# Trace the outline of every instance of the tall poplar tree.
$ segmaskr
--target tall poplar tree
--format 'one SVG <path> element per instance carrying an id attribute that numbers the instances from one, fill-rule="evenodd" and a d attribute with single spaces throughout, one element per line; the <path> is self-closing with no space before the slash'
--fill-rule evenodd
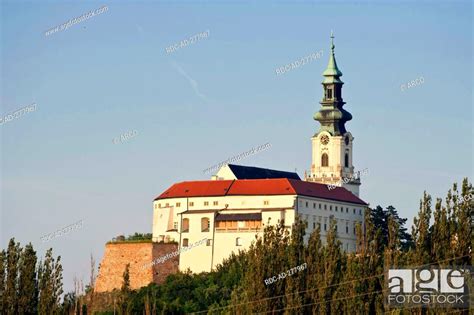
<path id="1" fill-rule="evenodd" d="M 53 314 L 59 314 L 60 312 L 60 300 L 62 293 L 63 295 L 62 279 L 63 281 L 62 273 L 63 269 L 61 263 L 61 256 L 58 256 L 56 260 L 54 261 L 53 259 L 52 285 L 52 298 L 53 306 L 52 310 Z"/>
<path id="2" fill-rule="evenodd" d="M 420 206 L 418 216 L 414 218 L 414 223 L 412 229 L 412 235 L 414 242 L 414 248 L 410 252 L 410 260 L 413 265 L 422 265 L 431 262 L 430 252 L 431 254 L 431 237 L 430 230 L 431 208 L 432 197 L 424 191 L 423 199 L 420 202 Z"/>
<path id="3" fill-rule="evenodd" d="M 336 285 L 341 281 L 343 275 L 342 272 L 342 259 L 341 242 L 337 239 L 336 220 L 332 219 L 330 221 L 329 231 L 326 236 L 326 245 L 323 250 L 323 270 L 324 274 L 322 280 L 319 300 L 320 299 L 322 303 L 320 304 L 321 310 L 321 314 L 331 314 L 332 298 L 337 289 Z"/>
<path id="4" fill-rule="evenodd" d="M 433 214 L 434 220 L 433 225 L 431 229 L 431 256 L 433 261 L 440 261 L 442 265 L 449 265 L 449 261 L 443 261 L 452 257 L 453 257 L 451 253 L 451 247 L 452 240 L 446 208 L 442 206 L 442 199 L 438 198 L 435 205 L 435 210 Z"/>
<path id="5" fill-rule="evenodd" d="M 319 289 L 323 280 L 324 271 L 323 250 L 320 234 L 320 228 L 319 224 L 313 232 L 312 232 L 308 241 L 306 255 L 307 270 L 306 283 L 306 288 L 309 290 L 305 293 L 306 299 L 306 304 L 310 304 L 305 307 L 305 314 L 319 314 L 320 312 L 322 300 L 320 298 L 322 295 Z"/>
<path id="6" fill-rule="evenodd" d="M 18 290 L 19 294 L 18 311 L 21 314 L 32 314 L 37 313 L 38 286 L 37 282 L 36 269 L 37 257 L 35 252 L 31 243 L 29 243 L 24 249 L 21 253 L 20 261 L 19 265 L 19 277 Z"/>
<path id="7" fill-rule="evenodd" d="M 305 232 L 308 222 L 302 221 L 300 216 L 297 216 L 292 228 L 292 232 L 288 249 L 288 266 L 287 271 L 293 272 L 293 274 L 287 276 L 285 292 L 286 307 L 289 308 L 287 313 L 292 314 L 300 314 L 301 312 L 304 299 L 304 295 L 295 292 L 304 291 L 306 283 L 306 272 L 297 270 L 293 271 L 291 269 L 301 265 L 305 262 L 305 247 L 304 240 Z"/>
<path id="8" fill-rule="evenodd" d="M 456 194 L 454 198 L 455 202 L 455 206 L 454 215 L 456 224 L 455 225 L 456 229 L 455 230 L 456 241 L 454 243 L 454 257 L 461 257 L 454 262 L 458 265 L 468 265 L 471 260 L 472 247 L 471 247 L 473 236 L 473 207 L 472 198 L 474 194 L 472 184 L 469 184 L 466 177 L 463 181 L 461 189 L 461 195 Z M 453 189 L 456 193 L 456 184 Z"/>
<path id="9" fill-rule="evenodd" d="M 54 280 L 53 270 L 54 266 L 54 260 L 52 254 L 52 247 L 46 251 L 44 262 L 40 262 L 38 270 L 39 299 L 38 302 L 38 314 L 42 315 L 45 314 L 51 314 L 51 311 L 55 309 L 54 306 L 55 302 L 54 293 L 54 288 L 53 284 Z"/>
<path id="10" fill-rule="evenodd" d="M 18 263 L 20 255 L 20 244 L 15 242 L 14 238 L 10 239 L 7 251 L 7 266 L 6 270 L 7 274 L 6 279 L 6 286 L 4 296 L 5 314 L 18 314 Z"/>

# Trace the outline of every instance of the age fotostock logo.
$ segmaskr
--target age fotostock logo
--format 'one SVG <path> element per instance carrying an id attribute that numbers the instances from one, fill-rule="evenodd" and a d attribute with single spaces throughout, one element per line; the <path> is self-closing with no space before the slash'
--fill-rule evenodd
<path id="1" fill-rule="evenodd" d="M 389 307 L 403 307 L 450 308 L 454 307 L 459 308 L 469 308 L 469 293 L 468 284 L 471 280 L 471 268 L 459 268 L 453 267 L 450 269 L 427 269 L 388 269 L 388 290 L 386 300 Z"/>

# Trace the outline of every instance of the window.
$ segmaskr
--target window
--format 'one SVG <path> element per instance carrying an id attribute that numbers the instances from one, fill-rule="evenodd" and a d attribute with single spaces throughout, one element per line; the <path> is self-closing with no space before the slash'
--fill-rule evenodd
<path id="1" fill-rule="evenodd" d="M 326 95 L 327 93 L 326 98 L 328 99 L 332 99 L 333 95 L 333 90 L 330 88 L 329 88 L 325 91 L 327 92 Z"/>
<path id="2" fill-rule="evenodd" d="M 327 205 L 325 203 L 324 208 L 324 210 L 327 210 Z"/>
<path id="3" fill-rule="evenodd" d="M 219 205 L 218 204 L 218 201 L 214 201 L 213 204 L 215 206 Z"/>
<path id="4" fill-rule="evenodd" d="M 362 215 L 361 210 L 360 208 L 359 211 L 359 215 Z"/>
<path id="5" fill-rule="evenodd" d="M 155 204 L 154 207 L 155 210 L 157 208 L 157 204 Z"/>
<path id="6" fill-rule="evenodd" d="M 313 209 L 317 208 L 316 207 L 316 203 L 313 203 Z"/>
<path id="7" fill-rule="evenodd" d="M 189 240 L 186 238 L 184 238 L 182 244 L 183 247 L 188 247 Z"/>
<path id="8" fill-rule="evenodd" d="M 190 202 L 189 205 L 190 206 L 194 206 L 194 202 Z"/>
<path id="9" fill-rule="evenodd" d="M 267 200 L 265 200 L 264 203 L 264 205 L 269 205 L 269 201 Z"/>
<path id="10" fill-rule="evenodd" d="M 356 213 L 356 209 L 354 207 L 353 212 L 354 215 Z"/>
<path id="11" fill-rule="evenodd" d="M 328 155 L 325 153 L 323 153 L 321 159 L 321 166 L 324 167 L 328 167 L 329 163 L 328 159 Z"/>
<path id="12" fill-rule="evenodd" d="M 324 231 L 328 230 L 327 229 L 327 225 L 328 224 L 324 223 Z"/>
<path id="13" fill-rule="evenodd" d="M 237 237 L 236 240 L 236 246 L 242 246 L 242 239 L 239 237 Z"/>
<path id="14" fill-rule="evenodd" d="M 318 228 L 321 229 L 321 223 L 316 223 L 318 224 Z"/>
<path id="15" fill-rule="evenodd" d="M 167 204 L 164 206 L 169 207 L 169 203 L 165 203 Z"/>
<path id="16" fill-rule="evenodd" d="M 201 231 L 204 232 L 209 232 L 210 226 L 210 219 L 206 217 L 202 218 L 201 219 Z"/>
<path id="17" fill-rule="evenodd" d="M 308 202 L 306 200 L 305 206 L 308 207 Z"/>
<path id="18" fill-rule="evenodd" d="M 161 208 L 161 203 L 160 204 L 159 202 L 158 207 Z"/>
<path id="19" fill-rule="evenodd" d="M 209 204 L 209 202 L 208 201 L 204 201 L 204 206 L 208 206 Z"/>
<path id="20" fill-rule="evenodd" d="M 207 239 L 206 244 L 206 246 L 212 246 L 212 239 Z"/>
<path id="21" fill-rule="evenodd" d="M 335 227 L 335 231 L 338 231 L 338 226 L 336 222 Z"/>
<path id="22" fill-rule="evenodd" d="M 346 213 L 348 213 L 348 208 L 346 208 Z"/>
<path id="23" fill-rule="evenodd" d="M 182 225 L 182 230 L 183 234 L 185 232 L 189 232 L 189 220 L 190 219 L 186 218 L 184 220 L 183 218 Z"/>
<path id="24" fill-rule="evenodd" d="M 178 201 L 176 204 L 176 207 L 180 207 L 181 205 L 180 201 L 179 203 Z"/>
<path id="25" fill-rule="evenodd" d="M 332 211 L 332 205 L 330 205 L 330 211 Z"/>
<path id="26" fill-rule="evenodd" d="M 317 228 L 316 227 L 316 222 L 313 222 L 313 229 Z"/>
<path id="27" fill-rule="evenodd" d="M 345 153 L 345 156 L 344 161 L 345 167 L 349 167 L 349 157 L 348 153 Z"/>
<path id="28" fill-rule="evenodd" d="M 178 222 L 174 222 L 173 225 L 173 229 L 176 230 L 178 229 Z"/>
<path id="29" fill-rule="evenodd" d="M 336 205 L 335 207 L 335 211 L 337 212 L 338 211 L 338 207 Z"/>
<path id="30" fill-rule="evenodd" d="M 321 204 L 319 204 L 319 209 L 321 209 Z"/>
<path id="31" fill-rule="evenodd" d="M 348 233 L 349 229 L 347 225 L 346 228 L 346 232 L 348 235 L 349 231 Z"/>

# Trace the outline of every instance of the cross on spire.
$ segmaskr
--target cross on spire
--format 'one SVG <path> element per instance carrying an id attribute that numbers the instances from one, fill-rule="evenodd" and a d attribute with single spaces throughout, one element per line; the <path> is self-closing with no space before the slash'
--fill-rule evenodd
<path id="1" fill-rule="evenodd" d="M 331 50 L 334 55 L 334 47 L 335 49 L 334 40 L 333 42 L 334 38 L 333 30 L 331 30 L 331 37 L 330 35 L 331 41 Z"/>

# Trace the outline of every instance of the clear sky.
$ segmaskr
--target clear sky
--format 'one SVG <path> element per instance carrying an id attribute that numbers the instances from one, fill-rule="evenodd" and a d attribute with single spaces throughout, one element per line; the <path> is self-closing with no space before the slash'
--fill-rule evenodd
<path id="1" fill-rule="evenodd" d="M 24 244 L 31 241 L 41 256 L 50 245 L 56 254 L 62 256 L 66 291 L 70 289 L 73 275 L 87 279 L 90 252 L 100 261 L 106 241 L 117 235 L 152 231 L 152 199 L 175 182 L 210 178 L 202 170 L 268 141 L 272 147 L 239 162 L 244 164 L 299 172 L 301 177 L 311 164 L 311 137 L 320 127 L 311 117 L 320 107 L 322 73 L 327 64 L 330 32 L 334 29 L 337 63 L 343 74 L 345 107 L 354 117 L 345 127 L 355 136 L 353 159 L 356 169 L 369 168 L 369 174 L 362 177 L 361 197 L 372 205 L 395 206 L 411 223 L 425 189 L 435 197 L 444 197 L 451 184 L 473 175 L 472 74 L 472 1 L 378 1 L 329 2 L 325 1 L 265 1 L 185 2 L 120 1 L 108 2 L 84 1 L 11 1 L 1 3 L 1 116 L 8 114 L 33 103 L 37 103 L 37 109 L 0 126 L 1 144 L 1 247 L 5 248 L 11 236 Z M 45 31 L 104 5 L 108 5 L 108 11 L 46 37 Z M 275 69 L 322 49 L 323 57 L 282 75 L 276 75 Z M 84 219 L 83 228 L 43 244 L 39 237 Z M 169 54 L 165 48 L 208 29 L 209 36 Z M 422 77 L 424 84 L 401 91 L 401 85 Z M 135 137 L 114 144 L 114 139 L 134 130 Z"/>

